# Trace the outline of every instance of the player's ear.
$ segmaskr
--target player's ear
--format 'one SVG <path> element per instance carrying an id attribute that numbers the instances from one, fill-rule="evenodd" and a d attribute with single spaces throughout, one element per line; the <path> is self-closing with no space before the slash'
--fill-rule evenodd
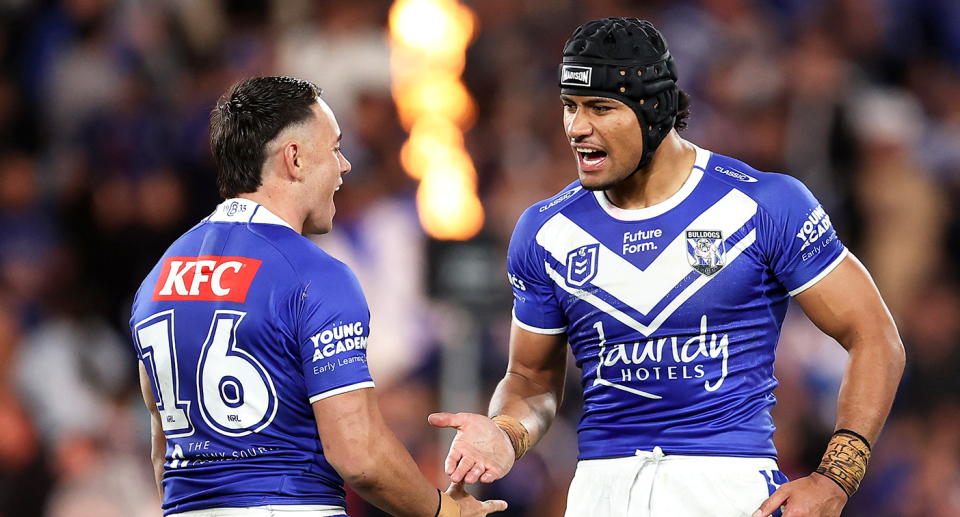
<path id="1" fill-rule="evenodd" d="M 296 181 L 301 181 L 304 177 L 304 172 L 303 168 L 304 164 L 302 148 L 294 139 L 284 144 L 281 151 L 282 155 L 283 165 L 290 179 Z"/>

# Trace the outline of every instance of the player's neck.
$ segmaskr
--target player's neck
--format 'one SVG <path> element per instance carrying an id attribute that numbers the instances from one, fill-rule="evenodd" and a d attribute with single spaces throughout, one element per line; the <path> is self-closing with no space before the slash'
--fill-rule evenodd
<path id="1" fill-rule="evenodd" d="M 680 138 L 676 131 L 671 131 L 658 148 L 649 164 L 613 188 L 605 191 L 607 197 L 613 205 L 623 209 L 639 209 L 653 206 L 665 201 L 678 192 L 689 177 L 696 159 L 696 150 L 691 144 Z"/>
<path id="2" fill-rule="evenodd" d="M 287 223 L 298 233 L 302 233 L 304 218 L 298 214 L 296 199 L 292 195 L 291 191 L 280 188 L 276 188 L 265 178 L 263 184 L 256 192 L 239 194 L 238 197 L 251 200 L 259 204 Z"/>

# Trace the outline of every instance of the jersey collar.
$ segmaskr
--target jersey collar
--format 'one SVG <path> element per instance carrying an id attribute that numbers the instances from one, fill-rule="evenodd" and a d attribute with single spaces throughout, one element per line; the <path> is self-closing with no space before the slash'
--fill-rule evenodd
<path id="1" fill-rule="evenodd" d="M 218 205 L 214 213 L 206 219 L 213 222 L 268 224 L 284 226 L 293 229 L 291 225 L 261 205 L 248 199 L 240 198 L 231 198 Z"/>
<path id="2" fill-rule="evenodd" d="M 690 176 L 676 193 L 666 200 L 655 205 L 639 209 L 622 209 L 612 204 L 603 191 L 593 191 L 594 195 L 602 209 L 615 219 L 626 221 L 637 221 L 649 219 L 663 214 L 677 206 L 690 195 L 702 178 L 707 164 L 711 156 L 711 152 L 700 148 L 692 144 L 695 149 L 696 157 Z"/>

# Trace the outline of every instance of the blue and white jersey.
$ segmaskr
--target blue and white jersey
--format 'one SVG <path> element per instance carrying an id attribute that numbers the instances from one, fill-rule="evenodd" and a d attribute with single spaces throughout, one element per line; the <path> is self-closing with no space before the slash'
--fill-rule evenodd
<path id="1" fill-rule="evenodd" d="M 613 206 L 602 192 L 586 191 L 576 181 L 557 196 L 528 208 L 517 223 L 508 252 L 508 270 L 515 297 L 514 322 L 528 331 L 544 334 L 566 333 L 582 375 L 585 408 L 578 428 L 580 459 L 623 457 L 658 446 L 667 454 L 776 457 L 770 410 L 775 403 L 773 366 L 778 338 L 789 300 L 830 273 L 847 254 L 821 205 L 800 182 L 789 176 L 759 172 L 733 159 L 699 149 L 691 176 L 674 196 L 656 206 L 626 211 Z"/>
<path id="2" fill-rule="evenodd" d="M 374 385 L 365 364 L 370 312 L 360 286 L 350 268 L 331 257 L 262 206 L 245 199 L 231 199 L 218 206 L 215 212 L 176 241 L 145 279 L 133 305 L 131 327 L 138 355 L 150 376 L 167 442 L 163 510 L 167 514 L 212 507 L 239 507 L 273 505 L 323 505 L 345 507 L 343 480 L 325 459 L 311 403 L 325 398 Z"/>

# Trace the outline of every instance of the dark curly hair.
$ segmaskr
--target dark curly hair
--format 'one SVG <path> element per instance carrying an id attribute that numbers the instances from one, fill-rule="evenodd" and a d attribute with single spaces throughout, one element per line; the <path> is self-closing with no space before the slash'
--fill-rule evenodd
<path id="1" fill-rule="evenodd" d="M 675 119 L 674 127 L 678 132 L 687 129 L 687 122 L 690 116 L 690 112 L 691 96 L 681 89 L 679 90 L 678 107 L 678 112 Z"/>

